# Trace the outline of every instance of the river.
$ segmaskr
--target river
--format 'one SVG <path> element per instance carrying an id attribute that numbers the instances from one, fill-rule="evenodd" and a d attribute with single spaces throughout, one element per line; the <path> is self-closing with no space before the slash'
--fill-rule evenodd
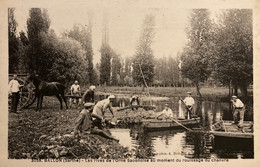
<path id="1" fill-rule="evenodd" d="M 111 128 L 111 134 L 120 140 L 120 144 L 131 149 L 135 150 L 135 154 L 140 158 L 154 158 L 158 159 L 185 158 L 233 158 L 237 159 L 242 158 L 254 158 L 254 143 L 250 140 L 220 139 L 213 143 L 210 135 L 200 132 L 189 132 L 184 129 L 172 130 L 167 130 L 152 132 L 147 132 L 140 130 L 140 126 L 133 126 L 129 128 Z M 230 106 L 230 103 L 217 100 L 213 101 L 205 100 L 204 101 L 196 100 L 196 103 L 194 107 L 194 114 L 198 115 L 201 119 L 200 126 L 204 130 L 209 128 L 212 124 L 219 121 L 221 117 L 225 120 L 232 120 L 232 114 Z M 169 104 L 170 108 L 178 113 L 179 107 L 179 98 L 164 98 L 152 100 L 141 100 L 142 105 L 151 104 L 156 106 L 158 111 L 162 111 L 166 102 Z M 129 105 L 129 98 L 122 97 L 118 97 L 113 105 L 116 106 L 121 107 Z M 253 109 L 247 106 L 247 110 L 245 114 L 245 120 L 252 120 Z M 253 104 L 246 104 L 249 106 Z"/>

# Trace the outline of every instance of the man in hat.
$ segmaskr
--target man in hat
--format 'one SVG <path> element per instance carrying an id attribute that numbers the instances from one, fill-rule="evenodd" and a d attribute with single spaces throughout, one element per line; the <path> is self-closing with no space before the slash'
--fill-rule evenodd
<path id="1" fill-rule="evenodd" d="M 91 86 L 90 86 L 88 90 L 83 94 L 82 99 L 82 103 L 83 105 L 88 102 L 92 102 L 93 104 L 94 100 L 94 96 L 95 86 L 93 85 Z"/>
<path id="2" fill-rule="evenodd" d="M 113 116 L 114 119 L 114 113 L 113 109 L 112 104 L 115 99 L 115 96 L 114 95 L 110 95 L 107 99 L 102 100 L 98 102 L 97 103 L 94 107 L 92 115 L 94 116 L 95 114 L 95 116 L 93 123 L 96 126 L 100 129 L 104 129 L 103 128 L 102 124 L 105 122 L 104 116 L 104 112 L 105 114 L 106 109 L 110 109 L 109 110 Z"/>
<path id="3" fill-rule="evenodd" d="M 234 123 L 237 124 L 238 124 L 238 126 L 244 125 L 243 124 L 244 119 L 245 107 L 243 103 L 240 99 L 237 98 L 237 96 L 232 96 L 231 103 L 232 101 L 233 107 L 233 112 L 234 110 L 233 115 Z M 238 122 L 238 115 L 237 117 L 238 113 L 240 117 L 240 119 Z"/>
<path id="4" fill-rule="evenodd" d="M 191 97 L 191 92 L 187 92 L 188 96 L 182 101 L 185 103 L 186 107 L 186 114 L 185 115 L 186 119 L 190 119 L 191 117 L 191 113 L 193 109 L 193 107 L 195 103 L 194 99 Z"/>
<path id="5" fill-rule="evenodd" d="M 164 110 L 157 115 L 157 118 L 161 118 L 159 117 L 162 116 L 168 118 L 173 118 L 174 116 L 173 115 L 173 111 L 170 109 L 168 104 L 165 104 L 165 106 Z M 163 117 L 162 119 L 164 119 Z"/>
<path id="6" fill-rule="evenodd" d="M 140 104 L 139 97 L 135 95 L 133 95 L 132 97 L 131 95 L 130 101 L 130 105 L 134 106 L 138 105 L 139 106 Z M 136 108 L 135 107 L 136 111 L 138 108 L 139 107 Z M 134 110 L 134 107 L 131 109 Z"/>
<path id="7" fill-rule="evenodd" d="M 84 109 L 81 110 L 80 114 L 76 120 L 76 123 L 74 129 L 74 137 L 79 137 L 79 131 L 80 133 L 81 138 L 83 138 L 90 134 L 97 134 L 106 138 L 118 141 L 118 140 L 113 137 L 108 133 L 102 130 L 95 128 L 93 124 L 93 118 L 97 118 L 100 119 L 100 117 L 95 115 L 96 114 L 92 114 L 94 103 L 85 103 L 84 105 Z"/>
<path id="8" fill-rule="evenodd" d="M 19 95 L 20 89 L 20 88 L 24 86 L 25 85 L 20 85 L 20 83 L 18 81 L 17 75 L 15 75 L 17 74 L 13 75 L 13 79 L 9 82 L 9 93 L 11 96 L 11 108 L 10 112 L 17 113 L 17 107 L 19 103 L 20 93 Z"/>
<path id="9" fill-rule="evenodd" d="M 74 96 L 80 96 L 81 94 L 80 90 L 81 92 L 80 86 L 81 85 L 79 85 L 77 80 L 76 79 L 73 85 L 72 84 L 70 91 L 71 91 L 71 95 Z M 72 105 L 73 100 L 76 101 L 77 106 L 79 102 L 79 98 L 72 98 L 74 97 L 70 98 L 70 108 Z"/>

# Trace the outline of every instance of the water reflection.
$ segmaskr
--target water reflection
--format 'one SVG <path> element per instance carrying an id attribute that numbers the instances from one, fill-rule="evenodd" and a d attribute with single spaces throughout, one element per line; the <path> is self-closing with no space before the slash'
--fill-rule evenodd
<path id="1" fill-rule="evenodd" d="M 136 156 L 139 158 L 206 158 L 254 158 L 254 148 L 252 140 L 245 141 L 229 139 L 222 140 L 212 143 L 209 135 L 201 132 L 187 132 L 183 130 L 171 130 L 151 132 L 146 132 L 138 125 L 127 130 L 111 129 L 113 135 L 120 139 L 121 144 L 130 148 L 136 150 Z M 221 102 L 220 100 L 212 101 L 203 101 L 197 99 L 194 108 L 194 114 L 198 115 L 201 119 L 200 124 L 200 128 L 205 131 L 209 129 L 211 125 L 217 122 L 222 118 L 225 120 L 232 120 L 232 113 L 229 102 Z M 165 103 L 168 103 L 172 110 L 178 112 L 179 106 L 178 98 L 171 98 L 171 99 L 159 101 L 152 101 L 152 104 L 157 106 L 157 111 L 162 111 Z M 113 105 L 120 107 L 128 106 L 130 102 L 129 98 L 117 98 Z M 245 115 L 245 120 L 252 120 L 253 110 L 252 108 L 247 108 Z M 141 105 L 149 105 L 151 102 L 142 100 Z M 253 104 L 245 104 L 249 106 Z"/>

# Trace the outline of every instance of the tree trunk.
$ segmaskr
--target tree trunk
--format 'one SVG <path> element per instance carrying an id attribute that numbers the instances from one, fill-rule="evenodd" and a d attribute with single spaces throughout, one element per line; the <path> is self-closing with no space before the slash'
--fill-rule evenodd
<path id="1" fill-rule="evenodd" d="M 237 84 L 235 85 L 234 85 L 233 89 L 234 87 L 234 95 L 238 96 L 238 88 Z"/>
<path id="2" fill-rule="evenodd" d="M 243 97 L 247 97 L 247 86 L 245 85 L 241 85 L 243 86 L 239 86 L 241 93 Z"/>
<path id="3" fill-rule="evenodd" d="M 196 87 L 197 93 L 200 97 L 201 99 L 202 96 L 200 92 L 200 90 L 199 83 L 195 83 Z"/>

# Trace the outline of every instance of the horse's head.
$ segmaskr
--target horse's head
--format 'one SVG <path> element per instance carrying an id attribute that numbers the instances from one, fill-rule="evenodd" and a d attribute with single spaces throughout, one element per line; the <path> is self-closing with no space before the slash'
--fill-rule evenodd
<path id="1" fill-rule="evenodd" d="M 35 87 L 39 87 L 38 86 L 40 82 L 39 77 L 38 79 L 38 75 L 29 75 L 26 80 L 25 82 L 25 86 L 26 85 L 32 82 L 35 86 Z"/>

